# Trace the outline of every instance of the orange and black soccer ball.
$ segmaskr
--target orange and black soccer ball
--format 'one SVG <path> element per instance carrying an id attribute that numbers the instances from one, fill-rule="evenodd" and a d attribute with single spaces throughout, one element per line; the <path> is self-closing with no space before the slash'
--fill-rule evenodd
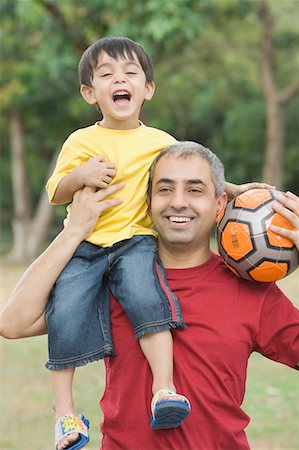
<path id="1" fill-rule="evenodd" d="M 238 196 L 228 203 L 226 208 L 218 220 L 216 229 L 218 249 L 220 255 L 226 264 L 236 275 L 247 280 L 265 282 L 276 281 L 293 272 L 299 266 L 299 253 L 293 242 L 275 233 L 269 229 L 270 224 L 292 229 L 294 228 L 286 219 L 271 209 L 277 195 L 282 193 L 276 190 L 252 189 Z"/>

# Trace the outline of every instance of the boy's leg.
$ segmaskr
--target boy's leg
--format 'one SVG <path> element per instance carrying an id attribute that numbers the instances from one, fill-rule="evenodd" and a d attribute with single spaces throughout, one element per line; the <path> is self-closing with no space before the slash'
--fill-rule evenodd
<path id="1" fill-rule="evenodd" d="M 63 370 L 55 370 L 51 371 L 51 376 L 52 386 L 54 394 L 53 403 L 53 408 L 55 412 L 57 419 L 62 416 L 68 413 L 75 413 L 73 397 L 72 392 L 73 380 L 75 368 L 70 368 Z"/>
<path id="2" fill-rule="evenodd" d="M 101 284 L 106 265 L 103 249 L 83 241 L 77 250 L 74 256 L 59 277 L 52 292 L 46 311 L 46 320 L 48 325 L 49 343 L 49 360 L 45 366 L 52 371 L 52 382 L 54 397 L 53 407 L 58 419 L 66 414 L 75 414 L 72 394 L 72 386 L 75 367 L 101 358 L 107 355 L 114 354 L 110 329 L 110 319 L 98 313 L 99 309 L 98 305 L 101 301 L 102 289 Z M 58 450 L 66 448 L 66 444 L 76 441 L 79 433 L 72 433 L 66 437 L 60 440 L 57 445 Z M 103 294 L 107 295 L 106 286 L 103 290 Z"/>
<path id="3" fill-rule="evenodd" d="M 140 346 L 148 362 L 152 372 L 153 378 L 152 390 L 153 394 L 162 389 L 166 389 L 176 391 L 173 379 L 173 344 L 171 331 L 169 330 L 159 332 L 146 334 L 139 339 Z"/>
<path id="4" fill-rule="evenodd" d="M 73 368 L 62 370 L 52 370 L 51 373 L 52 386 L 54 395 L 53 403 L 53 407 L 55 414 L 56 421 L 61 417 L 62 417 L 66 414 L 72 414 L 76 415 L 76 412 L 74 408 L 74 404 L 72 392 L 73 378 L 75 369 Z M 61 450 L 66 448 L 71 444 L 76 441 L 79 437 L 79 433 L 72 433 L 60 440 L 57 446 L 57 450 Z"/>

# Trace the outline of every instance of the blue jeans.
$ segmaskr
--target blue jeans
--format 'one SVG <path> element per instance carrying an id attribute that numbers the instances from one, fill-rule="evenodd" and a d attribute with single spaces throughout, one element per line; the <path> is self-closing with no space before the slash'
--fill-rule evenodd
<path id="1" fill-rule="evenodd" d="M 117 243 L 111 247 L 105 248 L 83 241 L 78 248 L 73 257 L 59 276 L 52 290 L 46 310 L 46 320 L 48 328 L 49 359 L 45 366 L 52 370 L 63 369 L 79 366 L 98 359 L 116 354 L 113 345 L 110 324 L 110 314 L 109 295 L 111 291 L 121 304 L 128 316 L 138 338 L 148 333 L 157 332 L 170 328 L 185 327 L 178 299 L 169 289 L 161 262 L 156 257 L 156 240 L 151 236 L 142 235 Z"/>

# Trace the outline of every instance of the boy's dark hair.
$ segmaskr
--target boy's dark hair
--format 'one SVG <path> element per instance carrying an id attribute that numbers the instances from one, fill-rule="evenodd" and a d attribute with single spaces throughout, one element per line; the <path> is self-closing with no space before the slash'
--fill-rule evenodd
<path id="1" fill-rule="evenodd" d="M 84 52 L 79 63 L 78 71 L 80 86 L 83 84 L 90 87 L 93 77 L 94 71 L 98 63 L 99 56 L 104 52 L 114 59 L 121 57 L 128 57 L 132 58 L 136 56 L 145 74 L 147 82 L 153 81 L 154 74 L 153 73 L 153 65 L 150 57 L 139 43 L 137 43 L 126 37 L 118 36 L 114 37 L 107 37 L 100 39 L 92 44 Z"/>

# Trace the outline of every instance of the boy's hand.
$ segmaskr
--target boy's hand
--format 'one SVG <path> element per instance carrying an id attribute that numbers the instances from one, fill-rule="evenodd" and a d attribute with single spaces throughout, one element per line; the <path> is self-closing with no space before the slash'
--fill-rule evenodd
<path id="1" fill-rule="evenodd" d="M 109 185 L 116 174 L 115 163 L 106 160 L 106 159 L 103 155 L 99 155 L 99 156 L 91 158 L 85 163 L 74 169 L 73 173 L 75 173 L 80 185 L 84 186 L 88 186 L 98 188 L 105 188 Z"/>
<path id="2" fill-rule="evenodd" d="M 285 194 L 280 196 L 275 199 L 279 201 L 274 203 L 272 207 L 274 211 L 278 213 L 288 220 L 294 228 L 291 230 L 285 228 L 272 225 L 270 227 L 274 232 L 292 241 L 296 246 L 299 252 L 299 197 L 294 194 L 290 192 L 286 192 Z"/>
<path id="3" fill-rule="evenodd" d="M 252 182 L 239 185 L 234 184 L 232 183 L 226 182 L 225 185 L 225 191 L 228 197 L 228 200 L 232 200 L 235 197 L 251 189 L 276 189 L 275 186 L 270 185 L 266 183 Z"/>

